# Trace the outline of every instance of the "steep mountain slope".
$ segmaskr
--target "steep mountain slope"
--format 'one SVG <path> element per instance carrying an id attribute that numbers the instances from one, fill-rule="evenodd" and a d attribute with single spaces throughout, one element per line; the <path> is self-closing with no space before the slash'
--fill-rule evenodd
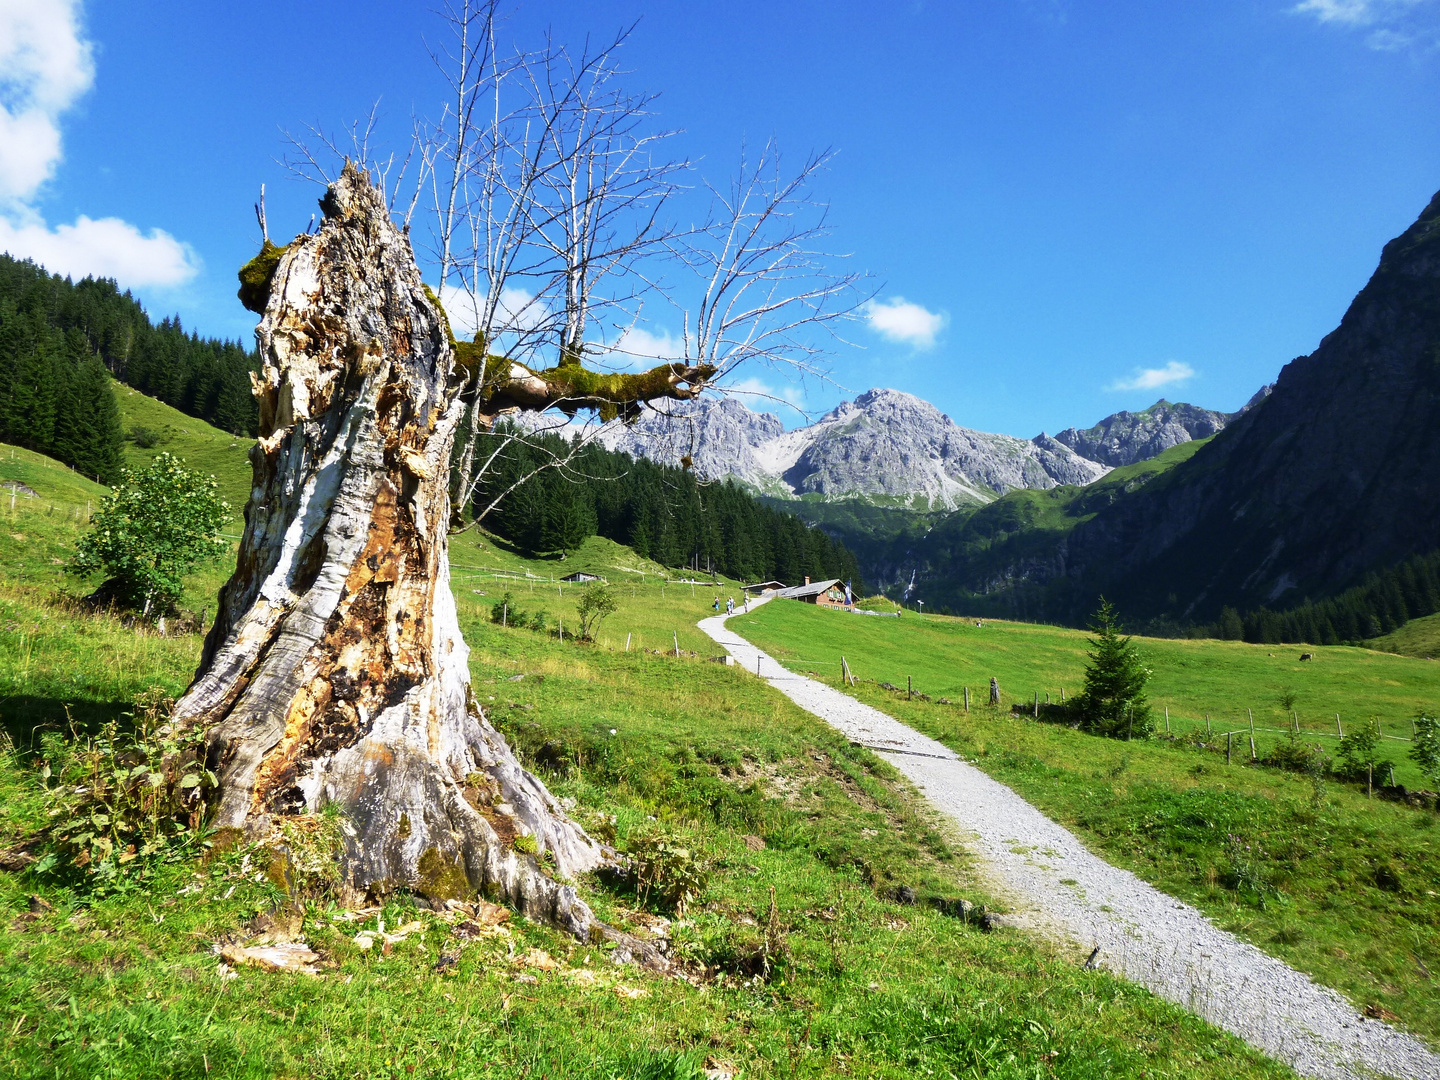
<path id="1" fill-rule="evenodd" d="M 1376 272 L 1317 350 L 1286 365 L 1271 394 L 1198 450 L 1190 460 L 1123 496 L 1026 561 L 1018 559 L 985 575 L 962 561 L 946 568 L 958 581 L 993 592 L 1024 587 L 1046 588 L 1045 615 L 1078 618 L 1102 590 L 1133 616 L 1212 619 L 1222 607 L 1284 606 L 1341 591 L 1370 570 L 1440 545 L 1440 312 L 1440 198 L 1438 194 L 1408 231 L 1386 245 Z"/>

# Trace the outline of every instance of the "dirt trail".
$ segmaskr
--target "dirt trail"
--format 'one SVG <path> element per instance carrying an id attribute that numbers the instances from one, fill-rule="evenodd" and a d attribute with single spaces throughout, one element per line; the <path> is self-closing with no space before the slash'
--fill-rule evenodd
<path id="1" fill-rule="evenodd" d="M 702 620 L 698 626 L 751 672 L 756 671 L 782 693 L 856 742 L 880 753 L 963 830 L 988 879 L 1015 908 L 1015 922 L 1053 938 L 1057 933 L 1087 951 L 1098 947 L 1097 963 L 1190 1010 L 1307 1076 L 1351 1080 L 1381 1076 L 1419 1080 L 1440 1080 L 1440 1058 L 1411 1036 L 1358 1014 L 1341 995 L 1213 925 L 1203 914 L 1089 852 L 1071 833 L 944 746 L 834 688 L 792 672 L 727 628 L 724 616 Z"/>

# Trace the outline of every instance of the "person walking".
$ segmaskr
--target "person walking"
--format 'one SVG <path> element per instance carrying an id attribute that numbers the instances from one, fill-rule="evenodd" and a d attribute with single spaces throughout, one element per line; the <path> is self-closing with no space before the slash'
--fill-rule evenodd
<path id="1" fill-rule="evenodd" d="M 727 599 L 727 614 L 733 614 L 735 606 L 733 596 Z"/>
<path id="2" fill-rule="evenodd" d="M 720 610 L 720 599 L 717 593 L 714 599 L 713 605 L 712 606 L 714 611 L 718 614 Z"/>

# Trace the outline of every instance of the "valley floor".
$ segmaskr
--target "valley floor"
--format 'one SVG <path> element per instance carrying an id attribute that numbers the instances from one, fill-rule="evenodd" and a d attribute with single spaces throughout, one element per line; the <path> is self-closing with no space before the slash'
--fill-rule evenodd
<path id="1" fill-rule="evenodd" d="M 1336 993 L 1213 925 L 1202 914 L 1089 852 L 1075 836 L 947 748 L 841 691 L 791 671 L 726 627 L 723 616 L 702 621 L 701 627 L 743 666 L 855 742 L 883 755 L 939 809 L 961 826 L 995 887 L 1015 905 L 1017 922 L 1050 936 L 1058 933 L 1090 954 L 1090 962 L 1116 972 L 1191 1010 L 1296 1068 L 1302 1075 L 1349 1080 L 1374 1074 L 1417 1079 L 1440 1075 L 1440 1058 L 1416 1041 L 1376 1020 L 1367 1020 Z"/>

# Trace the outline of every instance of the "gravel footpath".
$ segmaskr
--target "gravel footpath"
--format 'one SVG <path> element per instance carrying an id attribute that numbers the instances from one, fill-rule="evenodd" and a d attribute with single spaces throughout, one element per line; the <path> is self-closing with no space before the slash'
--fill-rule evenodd
<path id="1" fill-rule="evenodd" d="M 1095 962 L 1190 1010 L 1306 1076 L 1332 1078 L 1390 1077 L 1440 1080 L 1440 1057 L 1406 1034 L 1358 1014 L 1341 995 L 1217 927 L 1196 910 L 1090 853 L 1070 832 L 944 746 L 834 688 L 793 673 L 728 629 L 723 616 L 702 620 L 698 626 L 748 670 L 757 672 L 793 701 L 858 743 L 882 754 L 966 834 L 988 880 L 1013 908 L 1011 919 L 1022 927 L 1071 940 L 1086 951 L 1097 947 Z"/>

